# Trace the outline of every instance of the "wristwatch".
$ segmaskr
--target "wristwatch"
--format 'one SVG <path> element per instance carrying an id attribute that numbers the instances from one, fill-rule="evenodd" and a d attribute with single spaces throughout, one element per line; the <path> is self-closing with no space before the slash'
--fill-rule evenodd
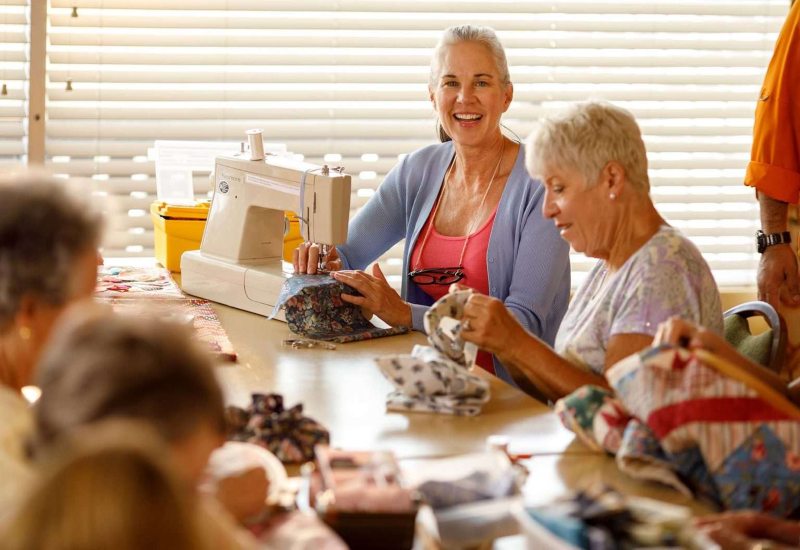
<path id="1" fill-rule="evenodd" d="M 780 244 L 791 244 L 791 235 L 789 231 L 777 233 L 766 234 L 759 229 L 756 233 L 757 251 L 761 253 L 765 252 L 768 247 Z"/>

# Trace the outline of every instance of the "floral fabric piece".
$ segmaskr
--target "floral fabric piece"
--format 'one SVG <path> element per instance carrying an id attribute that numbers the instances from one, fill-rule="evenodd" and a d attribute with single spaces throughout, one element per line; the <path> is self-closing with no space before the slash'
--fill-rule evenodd
<path id="1" fill-rule="evenodd" d="M 209 300 L 190 297 L 183 293 L 172 278 L 168 270 L 160 268 L 120 267 L 103 267 L 99 270 L 95 296 L 95 301 L 110 305 L 116 313 L 134 315 L 145 313 L 158 316 L 163 319 L 192 326 L 194 337 L 210 350 L 220 360 L 233 362 L 237 361 L 237 355 Z"/>
<path id="2" fill-rule="evenodd" d="M 354 289 L 337 281 L 328 275 L 293 275 L 284 282 L 272 316 L 284 307 L 287 324 L 292 332 L 313 339 L 344 343 L 407 333 L 409 327 L 400 327 L 378 328 L 366 319 L 358 306 L 346 302 L 341 299 L 342 294 L 359 295 Z"/>
<path id="3" fill-rule="evenodd" d="M 574 432 L 583 443 L 594 450 L 604 451 L 614 455 L 619 450 L 625 428 L 630 418 L 627 412 L 609 390 L 587 384 L 560 400 L 556 403 L 555 410 L 565 427 Z"/>
<path id="4" fill-rule="evenodd" d="M 461 337 L 461 325 L 460 320 L 463 315 L 464 306 L 472 293 L 471 289 L 448 294 L 433 304 L 424 317 L 423 324 L 429 340 L 432 346 L 455 362 L 468 368 L 474 365 L 478 349 L 475 344 L 465 342 Z"/>
<path id="5" fill-rule="evenodd" d="M 396 355 L 377 358 L 376 362 L 384 375 L 398 389 L 387 397 L 387 406 L 388 410 L 438 412 L 448 414 L 473 416 L 479 413 L 483 405 L 489 399 L 488 384 L 484 380 L 472 374 L 437 350 L 428 346 L 415 346 L 411 355 Z"/>
<path id="6" fill-rule="evenodd" d="M 472 291 L 459 291 L 446 296 L 432 306 L 425 316 L 424 322 L 431 346 L 415 346 L 410 355 L 393 355 L 377 358 L 376 362 L 384 376 L 394 385 L 396 390 L 387 395 L 387 409 L 399 411 L 429 412 L 445 414 L 473 416 L 479 414 L 483 406 L 489 399 L 490 395 L 488 382 L 470 372 L 470 368 L 474 365 L 477 349 L 474 345 L 465 343 L 460 337 L 461 328 L 460 323 L 464 305 Z"/>
<path id="7" fill-rule="evenodd" d="M 274 454 L 284 463 L 299 463 L 315 459 L 314 448 L 317 444 L 330 444 L 329 431 L 316 421 L 303 415 L 303 404 L 298 404 L 288 409 L 284 408 L 283 397 L 278 394 L 261 394 L 253 393 L 252 402 L 246 409 L 232 406 L 227 407 L 225 412 L 228 429 L 228 440 L 243 441 L 260 445 Z"/>
<path id="8" fill-rule="evenodd" d="M 180 299 L 186 296 L 176 284 L 166 269 L 154 267 L 101 266 L 98 272 L 98 277 L 95 294 L 99 298 L 129 299 L 150 298 L 165 298 Z"/>

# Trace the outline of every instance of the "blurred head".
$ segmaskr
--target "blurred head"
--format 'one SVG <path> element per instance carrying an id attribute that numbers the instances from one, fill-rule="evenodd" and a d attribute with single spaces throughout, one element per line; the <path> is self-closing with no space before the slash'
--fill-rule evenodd
<path id="1" fill-rule="evenodd" d="M 56 319 L 71 302 L 91 295 L 96 283 L 97 251 L 100 235 L 100 218 L 92 213 L 88 203 L 82 203 L 65 189 L 66 183 L 30 173 L 6 175 L 0 179 L 0 246 L 0 341 L 5 359 L 0 366 L 0 383 L 17 389 L 30 383 L 33 376 L 32 369 Z"/>
<path id="2" fill-rule="evenodd" d="M 194 549 L 207 547 L 199 536 L 193 496 L 177 478 L 163 457 L 163 442 L 153 430 L 141 424 L 130 422 L 112 422 L 77 431 L 66 441 L 62 441 L 45 467 L 42 479 L 18 511 L 2 536 L 3 548 L 10 550 L 83 550 L 112 548 L 123 550 L 138 550 L 144 548 Z"/>
<path id="3" fill-rule="evenodd" d="M 167 441 L 180 472 L 194 486 L 201 478 L 210 453 L 224 441 L 224 415 L 222 394 L 214 376 L 209 356 L 196 347 L 183 327 L 153 319 L 115 315 L 91 306 L 70 314 L 56 331 L 40 362 L 38 383 L 43 393 L 34 410 L 40 449 L 78 428 L 110 417 L 143 421 L 152 427 Z"/>
<path id="4" fill-rule="evenodd" d="M 615 204 L 650 203 L 646 152 L 639 128 L 632 114 L 626 110 L 604 102 L 591 101 L 572 105 L 562 112 L 542 120 L 537 130 L 530 136 L 526 149 L 526 166 L 531 175 L 542 180 L 546 190 L 544 215 L 554 220 L 562 235 L 575 250 L 593 257 L 603 258 L 612 242 L 618 216 L 647 210 L 613 208 Z"/>
<path id="5" fill-rule="evenodd" d="M 513 97 L 513 90 L 504 49 L 494 31 L 488 27 L 464 25 L 447 28 L 436 47 L 432 58 L 429 85 L 430 98 L 438 118 L 437 129 L 441 141 L 453 140 L 463 145 L 479 145 L 488 138 L 496 136 L 500 129 L 500 118 L 508 108 Z"/>

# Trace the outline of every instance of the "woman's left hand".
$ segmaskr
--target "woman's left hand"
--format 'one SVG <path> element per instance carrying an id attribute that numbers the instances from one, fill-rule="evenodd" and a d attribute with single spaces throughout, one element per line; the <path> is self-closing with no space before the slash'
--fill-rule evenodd
<path id="1" fill-rule="evenodd" d="M 361 307 L 367 318 L 374 314 L 391 326 L 412 326 L 411 308 L 388 283 L 378 263 L 372 265 L 372 275 L 364 271 L 352 270 L 333 271 L 332 275 L 336 280 L 353 288 L 359 292 L 361 296 L 342 294 L 342 300 Z"/>
<path id="2" fill-rule="evenodd" d="M 524 336 L 525 330 L 500 299 L 477 293 L 473 293 L 467 300 L 462 317 L 462 329 L 461 336 L 466 341 L 474 343 L 484 350 L 496 355 L 501 361 L 513 349 L 515 341 L 519 342 Z"/>

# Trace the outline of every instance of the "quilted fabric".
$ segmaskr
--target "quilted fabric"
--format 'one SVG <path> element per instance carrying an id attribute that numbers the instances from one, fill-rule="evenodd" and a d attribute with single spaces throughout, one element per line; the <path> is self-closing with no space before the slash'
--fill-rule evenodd
<path id="1" fill-rule="evenodd" d="M 565 415 L 567 428 L 578 427 L 599 446 L 616 454 L 618 466 L 631 476 L 667 483 L 684 492 L 703 496 L 727 509 L 758 509 L 781 517 L 800 513 L 800 412 L 778 393 L 770 394 L 740 379 L 722 375 L 715 365 L 722 360 L 707 353 L 662 348 L 650 350 L 623 360 L 608 371 L 607 377 L 617 397 L 602 396 L 604 402 L 612 401 L 632 418 L 626 422 L 620 445 L 616 448 L 603 443 L 592 416 L 601 414 L 602 407 L 597 405 L 597 396 L 581 389 L 559 402 L 558 407 Z M 577 407 L 576 402 L 591 395 L 593 399 Z"/>
<path id="2" fill-rule="evenodd" d="M 490 396 L 488 383 L 483 379 L 469 372 L 475 361 L 477 349 L 471 344 L 465 344 L 460 337 L 460 319 L 463 313 L 463 307 L 472 291 L 460 291 L 446 296 L 435 303 L 425 316 L 424 323 L 431 346 L 415 346 L 410 355 L 393 355 L 377 358 L 376 362 L 386 378 L 395 386 L 396 390 L 387 396 L 387 406 L 389 410 L 424 412 L 473 416 L 479 414 Z"/>
<path id="3" fill-rule="evenodd" d="M 406 333 L 410 328 L 402 327 L 377 328 L 365 318 L 360 308 L 341 299 L 342 294 L 358 295 L 354 289 L 337 281 L 328 275 L 294 275 L 285 281 L 275 309 L 284 308 L 286 320 L 291 331 L 306 337 L 321 340 L 343 343 Z"/>

